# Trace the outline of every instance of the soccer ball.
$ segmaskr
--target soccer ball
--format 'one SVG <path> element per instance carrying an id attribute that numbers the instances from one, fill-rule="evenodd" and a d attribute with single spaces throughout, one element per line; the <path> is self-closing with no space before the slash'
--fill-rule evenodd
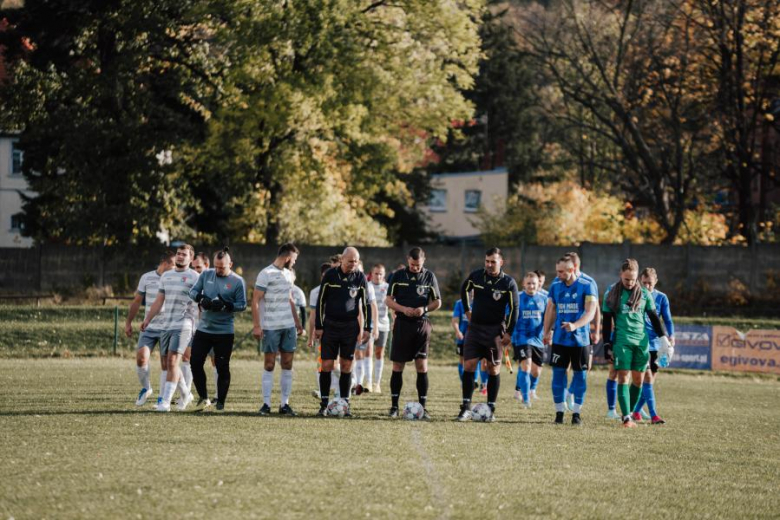
<path id="1" fill-rule="evenodd" d="M 486 422 L 492 417 L 492 412 L 489 406 L 485 403 L 478 403 L 472 407 L 472 420 L 479 422 Z"/>
<path id="2" fill-rule="evenodd" d="M 422 405 L 418 402 L 408 402 L 405 406 L 403 412 L 403 418 L 409 420 L 421 420 L 424 414 L 424 409 Z"/>
<path id="3" fill-rule="evenodd" d="M 335 399 L 328 404 L 327 411 L 329 416 L 340 417 L 344 417 L 347 411 L 349 406 L 347 402 L 343 399 Z"/>

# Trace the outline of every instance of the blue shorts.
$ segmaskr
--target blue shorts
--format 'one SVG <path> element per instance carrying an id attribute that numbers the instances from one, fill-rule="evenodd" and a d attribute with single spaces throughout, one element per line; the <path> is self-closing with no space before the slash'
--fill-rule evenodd
<path id="1" fill-rule="evenodd" d="M 161 338 L 160 347 L 161 355 L 165 355 L 169 353 L 183 354 L 190 343 L 193 333 L 191 329 L 184 329 L 182 330 L 164 331 Z"/>
<path id="2" fill-rule="evenodd" d="M 156 330 L 148 330 L 149 329 L 140 333 L 136 348 L 138 350 L 145 347 L 150 349 L 150 351 L 153 351 L 155 347 L 161 340 L 162 331 Z"/>
<path id="3" fill-rule="evenodd" d="M 273 330 L 264 330 L 261 345 L 263 353 L 276 353 L 280 351 L 290 353 L 295 352 L 297 345 L 297 333 L 295 328 L 289 328 Z"/>

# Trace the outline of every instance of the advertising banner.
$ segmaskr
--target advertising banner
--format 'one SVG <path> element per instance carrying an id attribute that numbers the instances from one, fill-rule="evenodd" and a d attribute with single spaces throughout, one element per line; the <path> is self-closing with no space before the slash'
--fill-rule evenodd
<path id="1" fill-rule="evenodd" d="M 668 367 L 678 369 L 712 370 L 711 344 L 713 334 L 712 327 L 708 326 L 692 325 L 679 325 L 675 327 L 675 354 Z"/>
<path id="2" fill-rule="evenodd" d="M 780 330 L 751 330 L 745 334 L 731 327 L 714 326 L 713 330 L 712 353 L 712 369 L 717 370 L 748 372 L 756 372 L 780 374 Z"/>

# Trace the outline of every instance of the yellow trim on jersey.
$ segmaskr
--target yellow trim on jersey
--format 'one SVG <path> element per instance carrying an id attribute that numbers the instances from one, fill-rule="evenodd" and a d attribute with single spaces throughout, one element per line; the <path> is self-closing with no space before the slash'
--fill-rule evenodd
<path id="1" fill-rule="evenodd" d="M 596 296 L 592 295 L 586 295 L 584 300 L 586 301 L 584 302 L 595 301 L 598 303 L 598 299 Z"/>

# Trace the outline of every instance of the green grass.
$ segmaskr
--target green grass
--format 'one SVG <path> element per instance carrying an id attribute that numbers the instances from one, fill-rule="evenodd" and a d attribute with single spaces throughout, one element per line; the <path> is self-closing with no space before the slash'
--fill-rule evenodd
<path id="1" fill-rule="evenodd" d="M 384 418 L 390 396 L 371 394 L 353 398 L 354 420 L 313 418 L 318 403 L 308 395 L 314 384 L 313 362 L 298 362 L 292 402 L 301 418 L 258 417 L 261 363 L 249 360 L 236 360 L 227 412 L 222 415 L 187 413 L 155 414 L 148 405 L 141 410 L 132 405 L 138 385 L 130 359 L 80 359 L 4 360 L 0 366 L 0 457 L 3 477 L 0 492 L 0 518 L 152 517 L 157 518 L 328 518 L 599 518 L 628 516 L 670 518 L 776 518 L 780 507 L 780 409 L 777 405 L 780 381 L 764 378 L 730 378 L 713 375 L 662 374 L 658 388 L 659 407 L 668 425 L 627 430 L 604 418 L 604 370 L 591 372 L 583 427 L 553 426 L 548 369 L 543 375 L 538 399 L 531 410 L 522 410 L 512 398 L 512 377 L 504 373 L 496 424 L 453 423 L 459 400 L 459 383 L 454 366 L 435 365 L 431 370 L 430 408 L 434 422 L 416 423 Z M 407 371 L 402 402 L 414 398 L 414 373 Z M 153 369 L 155 389 L 159 370 Z"/>

